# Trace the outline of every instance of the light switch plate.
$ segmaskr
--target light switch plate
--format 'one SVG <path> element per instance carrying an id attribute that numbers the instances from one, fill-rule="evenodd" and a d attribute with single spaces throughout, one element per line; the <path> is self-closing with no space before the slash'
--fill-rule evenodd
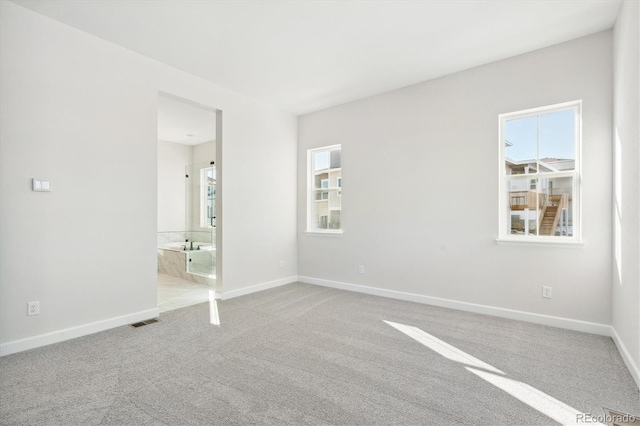
<path id="1" fill-rule="evenodd" d="M 43 180 L 34 178 L 32 180 L 32 187 L 33 191 L 40 192 L 50 192 L 51 190 L 51 182 L 47 180 Z"/>

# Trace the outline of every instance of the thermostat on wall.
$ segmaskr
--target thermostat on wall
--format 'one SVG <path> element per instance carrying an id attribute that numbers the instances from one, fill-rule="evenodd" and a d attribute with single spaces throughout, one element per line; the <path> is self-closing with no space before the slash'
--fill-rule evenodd
<path id="1" fill-rule="evenodd" d="M 32 180 L 32 185 L 33 191 L 43 192 L 47 192 L 51 191 L 51 182 L 47 180 L 42 180 L 34 178 Z"/>

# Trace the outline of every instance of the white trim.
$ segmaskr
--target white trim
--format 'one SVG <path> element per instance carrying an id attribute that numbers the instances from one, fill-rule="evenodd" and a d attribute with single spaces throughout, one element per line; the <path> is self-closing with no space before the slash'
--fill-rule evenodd
<path id="1" fill-rule="evenodd" d="M 154 308 L 147 310 L 138 312 L 68 328 L 47 333 L 23 339 L 16 340 L 0 344 L 0 356 L 8 355 L 76 338 L 92 334 L 114 328 L 154 318 L 159 317 L 159 308 Z"/>
<path id="2" fill-rule="evenodd" d="M 568 240 L 562 241 L 557 239 L 561 237 L 555 237 L 555 240 L 543 239 L 545 237 L 538 237 L 534 239 L 533 237 L 525 238 L 520 238 L 515 237 L 511 238 L 496 238 L 495 241 L 497 245 L 505 245 L 532 246 L 545 247 L 578 248 L 583 248 L 586 244 L 581 241 Z"/>
<path id="3" fill-rule="evenodd" d="M 292 283 L 298 281 L 298 276 L 291 276 L 289 277 L 283 278 L 268 282 L 262 283 L 224 292 L 216 292 L 216 298 L 222 300 L 226 300 L 273 288 Z"/>
<path id="4" fill-rule="evenodd" d="M 298 281 L 309 284 L 317 285 L 389 298 L 414 302 L 464 311 L 489 315 L 504 318 L 523 321 L 565 329 L 611 337 L 637 386 L 640 390 L 640 368 L 635 363 L 629 352 L 613 326 L 604 324 L 515 310 L 446 299 L 372 287 L 354 284 L 302 276 L 298 276 Z"/>
<path id="5" fill-rule="evenodd" d="M 523 321 L 577 331 L 606 336 L 611 336 L 611 326 L 609 325 L 567 318 L 546 315 L 516 310 L 453 300 L 404 292 L 335 281 L 314 278 L 302 276 L 297 276 L 300 282 L 362 293 L 442 307 L 464 311 Z"/>
<path id="6" fill-rule="evenodd" d="M 341 229 L 339 230 L 323 230 L 305 231 L 304 233 L 308 235 L 330 236 L 342 236 L 343 234 L 343 230 Z"/>
<path id="7" fill-rule="evenodd" d="M 611 326 L 611 337 L 615 344 L 624 362 L 635 382 L 639 390 L 640 388 L 640 369 L 638 365 L 636 365 L 632 357 L 628 351 L 622 340 L 613 326 Z"/>
<path id="8" fill-rule="evenodd" d="M 577 105 L 582 103 L 582 100 L 575 100 L 562 103 L 549 105 L 513 112 L 500 114 L 500 116 L 507 117 L 510 119 L 524 118 L 529 116 L 536 115 L 541 113 L 556 112 L 573 109 Z"/>
<path id="9" fill-rule="evenodd" d="M 520 180 L 527 180 L 539 178 L 571 178 L 575 177 L 575 171 L 553 171 L 555 172 L 533 173 L 528 173 L 509 175 L 504 176 L 506 180 L 513 180 L 511 181 Z"/>

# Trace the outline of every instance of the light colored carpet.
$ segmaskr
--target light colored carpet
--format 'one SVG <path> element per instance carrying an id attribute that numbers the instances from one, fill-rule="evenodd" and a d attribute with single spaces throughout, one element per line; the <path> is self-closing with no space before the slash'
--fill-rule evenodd
<path id="1" fill-rule="evenodd" d="M 510 381 L 579 412 L 602 416 L 604 406 L 623 413 L 640 414 L 640 395 L 610 338 L 304 284 L 293 284 L 219 303 L 221 327 L 210 325 L 208 303 L 162 313 L 160 322 L 137 328 L 123 327 L 50 346 L 0 358 L 0 424 L 94 425 L 329 424 L 538 425 L 557 424 L 552 418 L 484 379 L 480 374 L 473 374 L 465 363 L 472 357 L 500 371 Z M 444 353 L 432 349 L 384 321 L 414 327 L 444 343 Z"/>

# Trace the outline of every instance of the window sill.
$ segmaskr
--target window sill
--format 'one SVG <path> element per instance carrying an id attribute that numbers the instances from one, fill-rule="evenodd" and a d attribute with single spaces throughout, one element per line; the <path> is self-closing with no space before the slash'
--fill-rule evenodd
<path id="1" fill-rule="evenodd" d="M 310 231 L 308 230 L 304 233 L 308 235 L 327 236 L 334 236 L 339 237 L 343 235 L 343 231 L 341 230 L 332 230 L 322 231 L 316 230 Z"/>
<path id="2" fill-rule="evenodd" d="M 585 246 L 585 242 L 573 240 L 569 241 L 557 241 L 545 239 L 545 240 L 522 239 L 508 238 L 496 238 L 495 241 L 497 245 L 512 245 L 527 246 L 550 247 L 558 247 L 577 248 L 581 248 Z"/>

